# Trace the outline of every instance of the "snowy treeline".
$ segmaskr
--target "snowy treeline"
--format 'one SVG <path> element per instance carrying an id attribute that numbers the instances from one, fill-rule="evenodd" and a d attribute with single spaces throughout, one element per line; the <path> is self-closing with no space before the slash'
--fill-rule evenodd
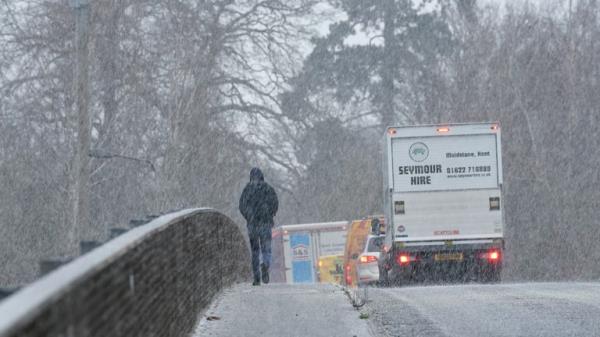
<path id="1" fill-rule="evenodd" d="M 82 238 L 105 240 L 109 226 L 125 226 L 129 219 L 187 206 L 213 206 L 241 222 L 236 203 L 251 166 L 261 166 L 282 199 L 278 223 L 294 223 L 351 219 L 381 212 L 381 139 L 385 125 L 501 120 L 503 131 L 508 276 L 527 279 L 600 278 L 600 228 L 597 214 L 600 203 L 600 142 L 597 131 L 600 126 L 600 9 L 595 0 L 545 2 L 541 9 L 520 5 L 499 9 L 468 0 L 411 1 L 407 0 L 331 0 L 329 7 L 317 0 L 168 1 L 93 0 L 90 24 L 90 111 L 93 117 L 89 192 L 91 225 L 82 232 Z M 35 277 L 38 257 L 73 253 L 73 247 L 64 241 L 73 221 L 74 176 L 73 167 L 77 137 L 74 88 L 74 13 L 67 0 L 0 1 L 0 286 L 28 282 Z M 327 21 L 335 21 L 327 33 L 316 31 Z"/>

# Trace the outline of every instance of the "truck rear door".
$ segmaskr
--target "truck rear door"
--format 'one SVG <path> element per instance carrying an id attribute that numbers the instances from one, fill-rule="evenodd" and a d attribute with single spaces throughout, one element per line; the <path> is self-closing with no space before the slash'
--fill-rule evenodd
<path id="1" fill-rule="evenodd" d="M 390 168 L 393 189 L 392 196 L 392 211 L 396 241 L 464 239 L 475 238 L 502 238 L 502 214 L 500 210 L 501 194 L 501 161 L 499 155 L 500 138 L 498 129 L 477 126 L 447 127 L 443 130 L 423 127 L 398 129 L 397 135 L 391 138 Z"/>

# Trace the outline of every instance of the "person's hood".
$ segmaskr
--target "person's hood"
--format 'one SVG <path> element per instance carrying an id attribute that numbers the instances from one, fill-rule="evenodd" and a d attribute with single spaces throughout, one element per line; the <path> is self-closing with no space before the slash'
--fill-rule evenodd
<path id="1" fill-rule="evenodd" d="M 264 176 L 261 170 L 260 169 L 255 167 L 256 168 L 252 168 L 250 172 L 250 181 L 253 182 L 257 182 L 264 181 Z"/>

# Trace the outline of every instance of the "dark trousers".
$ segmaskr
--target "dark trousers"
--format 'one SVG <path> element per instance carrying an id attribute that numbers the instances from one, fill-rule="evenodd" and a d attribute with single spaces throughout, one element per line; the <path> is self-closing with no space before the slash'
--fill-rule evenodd
<path id="1" fill-rule="evenodd" d="M 249 235 L 252 257 L 252 268 L 255 281 L 256 280 L 260 280 L 261 276 L 260 265 L 260 253 L 262 253 L 262 262 L 268 271 L 271 261 L 271 226 L 267 224 L 265 225 L 249 225 L 247 226 Z"/>

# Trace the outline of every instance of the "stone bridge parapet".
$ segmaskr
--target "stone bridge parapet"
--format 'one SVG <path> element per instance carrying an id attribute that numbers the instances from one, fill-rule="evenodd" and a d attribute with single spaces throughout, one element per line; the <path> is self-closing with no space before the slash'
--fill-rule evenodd
<path id="1" fill-rule="evenodd" d="M 21 290 L 0 304 L 0 337 L 158 337 L 188 336 L 193 329 L 202 310 L 207 307 L 220 290 L 237 282 L 249 279 L 250 273 L 249 251 L 246 239 L 239 226 L 226 216 L 212 209 L 191 209 L 165 215 L 115 238 L 105 244 L 61 267 Z"/>

